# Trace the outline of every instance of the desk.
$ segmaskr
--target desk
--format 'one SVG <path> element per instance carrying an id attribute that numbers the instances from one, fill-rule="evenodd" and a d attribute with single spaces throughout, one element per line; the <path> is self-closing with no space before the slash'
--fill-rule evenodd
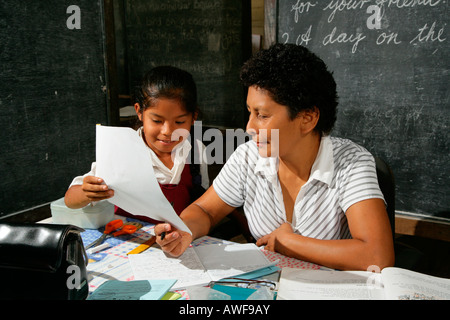
<path id="1" fill-rule="evenodd" d="M 117 237 L 111 237 L 104 240 L 112 246 L 98 253 L 88 254 L 89 262 L 87 266 L 89 285 L 89 292 L 91 293 L 97 289 L 101 284 L 108 280 L 114 280 L 129 281 L 134 280 L 134 275 L 128 260 L 127 253 L 135 248 L 150 238 L 153 234 L 154 225 L 134 219 L 122 217 L 115 217 L 128 221 L 137 221 L 144 226 L 131 235 L 124 235 Z M 306 269 L 321 269 L 319 265 L 284 256 L 278 253 L 273 252 L 262 249 L 262 251 L 270 261 L 274 261 L 279 260 L 277 266 L 281 268 L 286 267 Z M 86 229 L 86 231 L 81 233 L 83 244 L 87 246 L 102 235 L 104 228 L 97 229 Z M 207 236 L 192 241 L 192 245 L 197 246 L 218 243 L 232 243 L 232 242 Z M 186 292 L 180 292 L 180 293 L 186 297 Z M 155 250 L 152 246 L 148 250 Z M 47 220 L 41 222 L 51 222 Z"/>

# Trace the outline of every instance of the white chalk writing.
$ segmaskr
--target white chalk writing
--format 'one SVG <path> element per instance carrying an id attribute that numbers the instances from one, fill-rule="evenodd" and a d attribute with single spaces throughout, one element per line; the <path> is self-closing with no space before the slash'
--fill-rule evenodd
<path id="1" fill-rule="evenodd" d="M 342 46 L 349 49 L 352 54 L 357 54 L 359 48 L 366 44 L 373 43 L 377 46 L 399 46 L 425 44 L 432 45 L 447 41 L 447 22 L 445 14 L 440 14 L 446 10 L 446 2 L 442 0 L 328 0 L 328 2 L 295 0 L 283 7 L 284 13 L 280 11 L 281 16 L 287 14 L 291 15 L 294 24 L 289 23 L 289 27 L 279 28 L 281 41 L 285 43 L 292 43 L 307 46 L 311 43 L 319 42 L 324 46 Z M 324 15 L 325 20 L 316 20 Z M 341 23 L 350 20 L 349 24 Z M 428 10 L 433 10 L 431 14 Z"/>

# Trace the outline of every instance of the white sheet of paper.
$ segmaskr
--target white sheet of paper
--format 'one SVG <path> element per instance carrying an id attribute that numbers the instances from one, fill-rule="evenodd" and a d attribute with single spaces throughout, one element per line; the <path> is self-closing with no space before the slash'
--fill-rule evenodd
<path id="1" fill-rule="evenodd" d="M 124 127 L 115 127 L 96 125 L 96 153 L 97 175 L 102 178 L 109 187 L 114 190 L 114 197 L 108 200 L 119 207 L 132 214 L 146 216 L 153 219 L 161 221 L 166 221 L 178 229 L 190 233 L 191 232 L 181 219 L 180 219 L 169 202 L 165 197 L 157 181 L 153 170 L 150 153 L 151 152 L 141 137 L 133 129 Z"/>
<path id="2" fill-rule="evenodd" d="M 195 285 L 207 285 L 211 280 L 209 275 L 198 258 L 193 247 L 189 247 L 181 256 L 177 258 L 167 255 L 160 248 L 134 255 L 128 255 L 128 260 L 133 271 L 135 280 L 162 279 L 167 279 L 167 277 L 174 277 L 178 280 L 172 288 L 174 290 L 178 290 Z"/>
<path id="3" fill-rule="evenodd" d="M 217 281 L 223 278 L 235 276 L 265 267 L 274 265 L 253 243 L 241 244 L 235 244 L 212 244 L 186 248 L 188 249 L 178 258 L 171 257 L 163 252 L 161 249 L 153 249 L 137 255 L 129 255 L 128 260 L 133 271 L 136 280 L 159 279 L 166 279 L 175 276 L 178 280 L 172 289 L 176 290 L 194 285 L 205 285 L 212 281 Z"/>
<path id="4" fill-rule="evenodd" d="M 272 265 L 272 264 L 257 246 L 253 243 L 245 243 L 243 244 L 219 244 L 199 246 L 195 248 L 197 255 L 213 281 L 217 281 L 224 278 L 249 272 Z"/>

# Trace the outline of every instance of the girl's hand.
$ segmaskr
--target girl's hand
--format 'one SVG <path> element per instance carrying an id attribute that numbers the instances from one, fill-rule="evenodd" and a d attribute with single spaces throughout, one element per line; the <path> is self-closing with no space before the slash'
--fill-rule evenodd
<path id="1" fill-rule="evenodd" d="M 291 225 L 288 223 L 283 223 L 282 225 L 271 233 L 262 237 L 261 238 L 257 240 L 256 245 L 259 246 L 265 245 L 265 250 L 267 250 L 275 252 L 275 251 L 283 254 L 283 246 L 281 245 L 279 240 L 284 236 L 286 235 L 293 234 L 293 230 Z"/>
<path id="2" fill-rule="evenodd" d="M 100 178 L 92 176 L 87 176 L 83 179 L 83 183 L 81 188 L 87 198 L 91 201 L 98 201 L 108 199 L 114 196 L 114 191 L 108 188 L 107 184 L 104 184 L 104 180 Z"/>
<path id="3" fill-rule="evenodd" d="M 159 224 L 155 226 L 154 230 L 156 237 L 156 242 L 161 246 L 162 250 L 172 256 L 177 257 L 181 255 L 189 246 L 193 240 L 192 235 L 186 232 L 178 230 L 174 228 L 169 224 Z"/>

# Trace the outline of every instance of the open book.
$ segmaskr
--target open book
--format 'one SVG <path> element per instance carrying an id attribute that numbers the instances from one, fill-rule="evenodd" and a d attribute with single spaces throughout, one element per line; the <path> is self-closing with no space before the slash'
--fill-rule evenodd
<path id="1" fill-rule="evenodd" d="M 216 281 L 228 277 L 237 276 L 260 269 L 273 266 L 277 263 L 269 261 L 253 242 L 243 244 L 211 244 L 194 247 L 190 247 L 178 258 L 171 257 L 165 254 L 161 249 L 157 248 L 135 255 L 129 255 L 128 258 L 136 280 L 161 279 L 168 279 L 175 278 L 177 281 L 172 289 L 180 289 L 195 285 L 205 285 L 212 281 Z"/>
<path id="2" fill-rule="evenodd" d="M 379 273 L 374 273 L 366 271 L 338 271 L 316 270 L 307 270 L 288 268 L 283 268 L 281 274 L 277 299 L 282 300 L 313 299 L 342 299 L 397 300 L 431 300 L 450 299 L 450 279 L 439 278 L 404 269 L 392 267 L 393 268 L 385 268 Z"/>

